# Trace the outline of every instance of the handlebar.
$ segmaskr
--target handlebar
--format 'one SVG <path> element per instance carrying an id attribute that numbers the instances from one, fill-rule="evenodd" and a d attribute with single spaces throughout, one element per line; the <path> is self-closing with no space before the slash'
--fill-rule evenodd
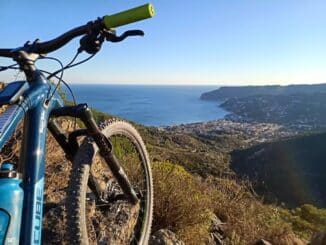
<path id="1" fill-rule="evenodd" d="M 124 25 L 128 24 L 142 20 L 153 17 L 155 13 L 155 11 L 153 5 L 148 3 L 144 5 L 131 9 L 112 15 L 108 15 L 104 16 L 103 20 L 104 24 L 107 29 L 113 28 Z"/>
<path id="2" fill-rule="evenodd" d="M 24 50 L 29 53 L 46 54 L 54 51 L 60 48 L 76 37 L 92 32 L 99 32 L 102 30 L 109 29 L 120 26 L 125 25 L 145 19 L 149 18 L 154 16 L 154 8 L 152 4 L 146 4 L 141 6 L 131 9 L 112 15 L 107 15 L 95 21 L 91 22 L 87 24 L 73 29 L 65 33 L 54 39 L 42 43 L 37 41 L 31 44 L 28 42 L 22 47 L 15 49 L 0 49 L 0 56 L 5 57 L 11 58 L 15 55 L 16 51 Z"/>

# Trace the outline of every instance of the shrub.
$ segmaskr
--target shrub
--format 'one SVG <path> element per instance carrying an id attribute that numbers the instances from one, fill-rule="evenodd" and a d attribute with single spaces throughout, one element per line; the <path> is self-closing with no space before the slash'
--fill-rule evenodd
<path id="1" fill-rule="evenodd" d="M 210 225 L 210 213 L 211 202 L 210 197 L 205 187 L 200 180 L 190 174 L 181 166 L 167 162 L 154 162 L 153 167 L 154 191 L 155 195 L 154 202 L 154 213 L 153 232 L 160 229 L 165 228 L 174 232 L 187 244 L 198 244 L 202 243 L 208 238 Z"/>
<path id="2" fill-rule="evenodd" d="M 300 236 L 306 239 L 310 239 L 310 238 L 313 233 L 325 231 L 326 229 L 326 209 L 321 209 L 309 204 L 305 204 L 295 209 L 290 212 L 284 209 L 284 216 L 292 225 L 294 231 Z"/>
<path id="3" fill-rule="evenodd" d="M 212 177 L 207 179 L 208 185 L 211 186 L 215 186 L 214 190 L 211 194 L 214 201 L 214 211 L 225 223 L 225 232 L 231 244 L 252 244 L 257 240 L 263 238 L 272 242 L 280 237 L 284 236 L 291 233 L 291 227 L 282 219 L 281 210 L 273 205 L 264 205 L 261 200 L 254 196 L 251 192 L 249 183 L 243 181 L 239 183 L 236 180 L 223 178 L 214 178 Z"/>
<path id="4" fill-rule="evenodd" d="M 289 222 L 284 220 L 284 210 L 276 206 L 263 204 L 261 200 L 252 193 L 248 182 L 237 182 L 235 179 L 210 177 L 204 181 L 192 175 L 181 166 L 167 162 L 154 162 L 153 167 L 154 189 L 155 194 L 154 203 L 154 216 L 153 231 L 163 228 L 169 229 L 176 233 L 187 244 L 200 244 L 206 241 L 209 235 L 210 223 L 210 216 L 213 212 L 226 224 L 223 226 L 228 244 L 251 244 L 262 238 L 278 244 L 285 239 L 294 236 Z"/>

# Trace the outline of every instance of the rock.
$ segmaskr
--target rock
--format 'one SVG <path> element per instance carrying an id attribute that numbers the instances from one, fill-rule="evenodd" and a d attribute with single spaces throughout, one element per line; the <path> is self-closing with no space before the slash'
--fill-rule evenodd
<path id="1" fill-rule="evenodd" d="M 263 239 L 261 239 L 257 241 L 254 245 L 273 245 L 271 243 Z"/>
<path id="2" fill-rule="evenodd" d="M 151 245 L 184 245 L 185 243 L 177 238 L 175 233 L 167 229 L 160 229 L 151 236 L 149 243 Z"/>
<path id="3" fill-rule="evenodd" d="M 215 215 L 212 215 L 211 219 L 212 225 L 212 229 L 215 229 L 220 230 L 221 228 L 225 223 L 221 221 L 221 219 L 214 214 Z"/>
<path id="4" fill-rule="evenodd" d="M 310 245 L 325 245 L 326 243 L 326 232 L 320 232 L 313 234 L 313 235 L 309 244 Z"/>
<path id="5" fill-rule="evenodd" d="M 208 244 L 211 245 L 222 245 L 227 244 L 223 241 L 224 237 L 217 233 L 210 233 L 210 237 L 208 241 Z"/>
<path id="6" fill-rule="evenodd" d="M 226 223 L 223 223 L 214 213 L 211 218 L 211 222 L 210 237 L 208 241 L 208 244 L 215 245 L 224 245 L 225 243 L 224 239 L 226 238 L 223 229 L 223 225 Z"/>
<path id="7" fill-rule="evenodd" d="M 63 202 L 58 204 L 54 203 L 50 203 L 44 206 L 43 228 L 42 233 L 42 240 L 43 244 L 64 244 L 64 241 L 67 240 L 65 236 L 65 230 L 64 209 L 64 204 Z"/>

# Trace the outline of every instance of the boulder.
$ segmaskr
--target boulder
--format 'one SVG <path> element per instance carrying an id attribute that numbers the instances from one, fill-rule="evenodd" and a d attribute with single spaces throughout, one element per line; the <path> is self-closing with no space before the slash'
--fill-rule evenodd
<path id="1" fill-rule="evenodd" d="M 326 243 L 326 232 L 317 232 L 319 233 L 315 233 L 312 237 L 310 242 L 309 245 L 325 245 Z"/>
<path id="2" fill-rule="evenodd" d="M 167 229 L 160 229 L 151 236 L 149 243 L 151 245 L 185 245 L 185 243 L 177 238 L 176 234 L 171 231 Z"/>
<path id="3" fill-rule="evenodd" d="M 273 245 L 271 243 L 263 239 L 261 239 L 257 241 L 254 245 Z"/>
<path id="4" fill-rule="evenodd" d="M 214 213 L 211 218 L 210 239 L 209 237 L 208 244 L 213 245 L 224 245 L 225 243 L 224 239 L 226 238 L 223 229 L 224 224 Z"/>

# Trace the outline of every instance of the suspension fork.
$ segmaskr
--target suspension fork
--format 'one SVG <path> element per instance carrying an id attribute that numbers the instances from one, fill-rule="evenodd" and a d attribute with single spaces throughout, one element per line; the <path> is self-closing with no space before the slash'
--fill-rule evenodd
<path id="1" fill-rule="evenodd" d="M 86 128 L 86 134 L 92 137 L 99 149 L 99 153 L 106 162 L 112 173 L 115 178 L 126 196 L 133 204 L 137 204 L 139 200 L 136 193 L 131 184 L 124 170 L 121 166 L 118 160 L 113 153 L 113 146 L 109 139 L 101 132 L 94 119 L 92 113 L 87 104 L 81 104 L 74 106 L 68 106 L 56 109 L 51 112 L 51 116 L 56 117 L 65 116 L 76 117 L 80 119 L 84 124 Z M 98 194 L 100 198 L 100 193 L 98 193 Z"/>

